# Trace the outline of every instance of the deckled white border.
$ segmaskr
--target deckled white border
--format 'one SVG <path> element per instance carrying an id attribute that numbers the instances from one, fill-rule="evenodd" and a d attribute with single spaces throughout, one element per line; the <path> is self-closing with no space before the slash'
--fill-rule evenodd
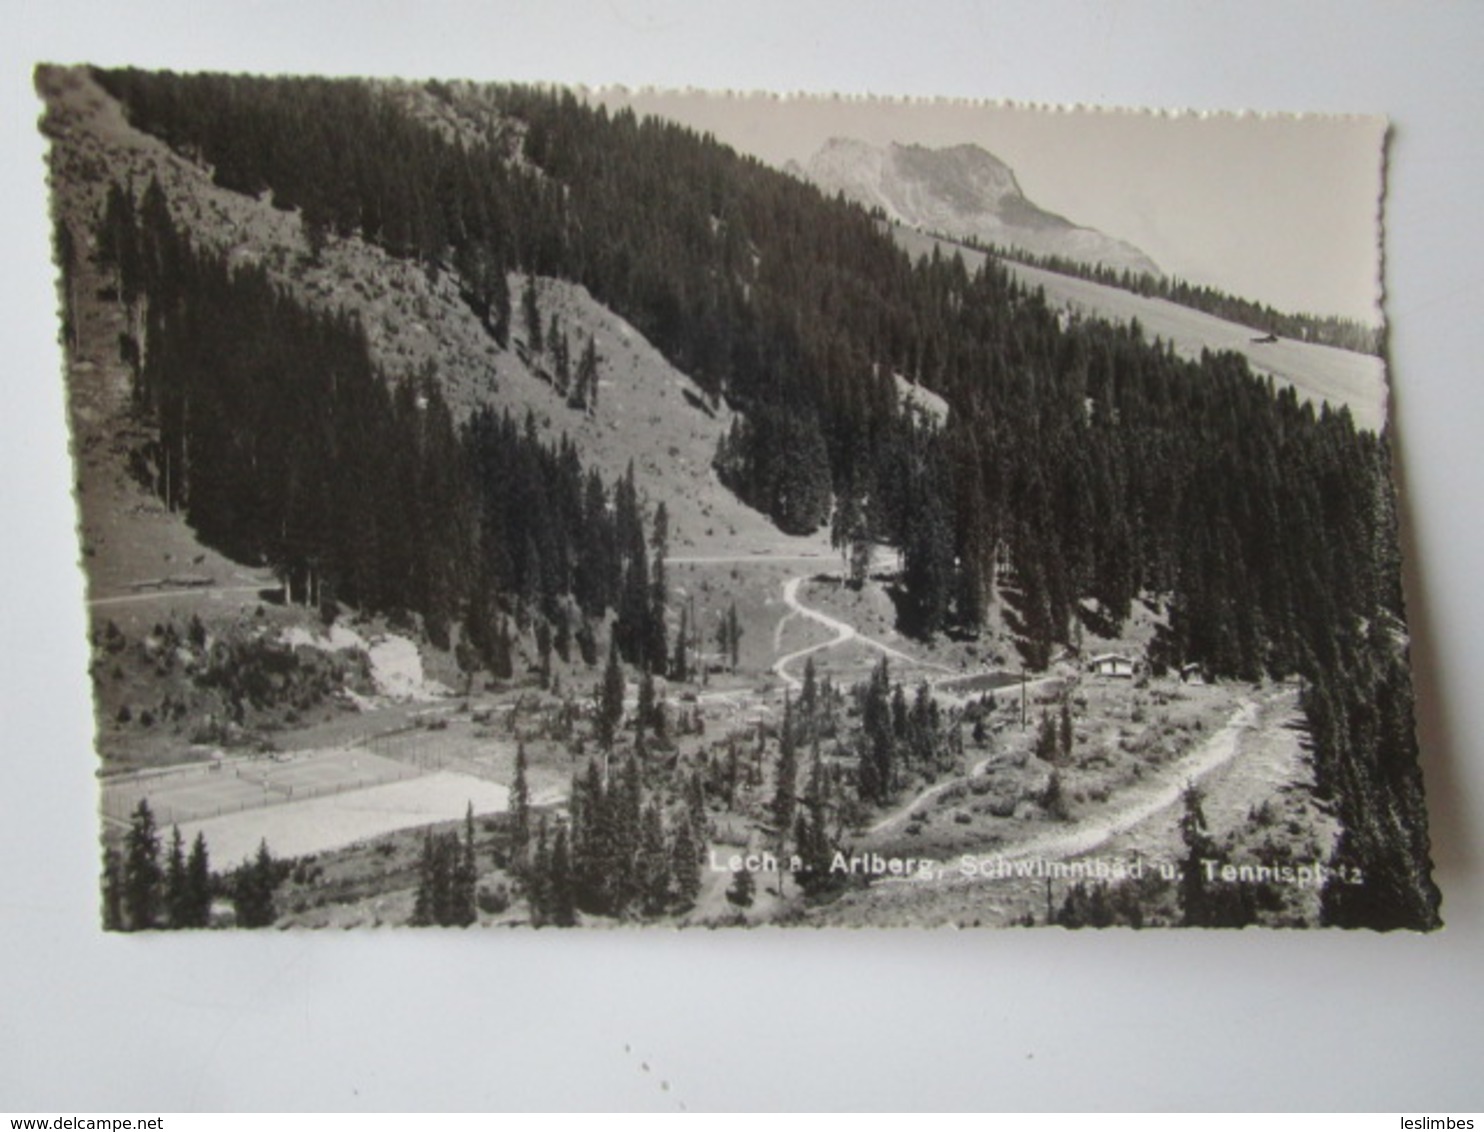
<path id="1" fill-rule="evenodd" d="M 0 854 L 0 921 L 7 961 L 0 969 L 0 1101 L 62 1112 L 99 1109 L 606 1106 L 832 1107 L 1131 1108 L 1393 1108 L 1419 1113 L 1478 1106 L 1484 939 L 1479 857 L 1484 808 L 1484 699 L 1471 692 L 1484 658 L 1484 544 L 1474 522 L 1484 485 L 1479 201 L 1477 50 L 1484 28 L 1479 7 L 1375 3 L 1101 4 L 910 5 L 902 20 L 852 4 L 692 6 L 633 2 L 394 11 L 359 4 L 100 6 L 59 1 L 7 14 L 4 170 L 6 412 L 0 415 L 4 659 L 0 661 Z M 1429 940 L 1341 936 L 969 934 L 606 935 L 469 940 L 431 951 L 404 939 L 233 938 L 206 953 L 172 941 L 100 940 L 79 895 L 96 892 L 96 863 L 75 831 L 90 827 L 93 790 L 70 773 L 89 748 L 80 583 L 55 564 L 75 553 L 44 241 L 28 68 L 40 58 L 237 69 L 617 81 L 975 93 L 1151 105 L 1386 108 L 1396 122 L 1386 271 L 1413 548 L 1412 621 L 1419 633 L 1425 767 L 1449 930 Z M 635 1065 L 642 1056 L 673 1083 L 668 1095 Z"/>

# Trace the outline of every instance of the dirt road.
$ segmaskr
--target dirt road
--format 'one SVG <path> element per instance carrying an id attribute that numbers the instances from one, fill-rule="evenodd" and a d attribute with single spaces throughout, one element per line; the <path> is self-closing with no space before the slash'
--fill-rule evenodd
<path id="1" fill-rule="evenodd" d="M 995 850 L 994 857 L 1007 861 L 1024 860 L 1053 861 L 1082 856 L 1103 848 L 1109 843 L 1177 806 L 1188 784 L 1197 783 L 1233 761 L 1262 729 L 1264 714 L 1271 714 L 1268 727 L 1286 725 L 1288 713 L 1264 713 L 1271 702 L 1289 693 L 1273 693 L 1261 700 L 1245 698 L 1218 731 L 1158 774 L 1120 794 L 1106 810 L 1070 826 L 1053 828 L 1019 843 Z M 917 806 L 950 784 L 942 784 L 916 798 L 909 809 Z M 900 819 L 900 812 L 872 827 L 873 833 Z M 940 878 L 945 882 L 963 879 L 945 871 Z"/>
<path id="2" fill-rule="evenodd" d="M 261 594 L 264 590 L 273 588 L 273 582 L 248 586 L 208 586 L 185 589 L 159 590 L 89 599 L 88 605 L 93 608 L 140 603 L 186 597 L 206 598 L 220 600 L 230 595 Z"/>
<path id="3" fill-rule="evenodd" d="M 1124 834 L 1165 810 L 1178 804 L 1186 788 L 1232 760 L 1242 748 L 1244 739 L 1258 730 L 1260 713 L 1258 701 L 1249 698 L 1242 702 L 1220 730 L 1156 776 L 1123 793 L 1117 806 L 1069 828 L 1053 830 L 1006 849 L 999 855 L 1008 860 L 1021 859 L 1058 860 L 1094 852 L 1115 837 Z"/>
<path id="4" fill-rule="evenodd" d="M 790 665 L 814 653 L 837 647 L 847 642 L 857 641 L 886 655 L 912 665 L 947 672 L 955 671 L 947 666 L 917 658 L 860 633 L 855 627 L 804 604 L 799 600 L 798 591 L 808 575 L 800 575 L 788 579 L 783 588 L 783 599 L 790 612 L 786 617 L 799 616 L 818 623 L 835 634 L 830 640 L 793 651 L 775 661 L 772 671 L 782 678 L 791 689 L 798 690 L 802 682 L 788 671 Z"/>

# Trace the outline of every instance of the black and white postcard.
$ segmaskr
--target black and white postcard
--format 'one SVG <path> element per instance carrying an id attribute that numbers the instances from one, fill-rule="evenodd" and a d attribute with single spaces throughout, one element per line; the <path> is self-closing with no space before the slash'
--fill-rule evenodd
<path id="1" fill-rule="evenodd" d="M 1191 115 L 1001 105 L 40 68 L 95 709 L 99 784 L 101 923 L 107 930 L 444 926 L 1354 927 L 1427 931 L 1440 925 L 1414 725 L 1379 280 L 1386 121 L 1371 117 Z"/>

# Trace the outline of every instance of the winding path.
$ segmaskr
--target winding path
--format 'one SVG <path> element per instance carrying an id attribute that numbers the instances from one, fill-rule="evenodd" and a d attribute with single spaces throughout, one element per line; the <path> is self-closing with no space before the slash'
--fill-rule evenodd
<path id="1" fill-rule="evenodd" d="M 798 598 L 799 588 L 809 576 L 801 575 L 788 579 L 783 588 L 783 598 L 790 611 L 783 620 L 798 616 L 814 621 L 836 634 L 832 639 L 796 650 L 778 659 L 772 667 L 772 671 L 782 678 L 791 689 L 798 690 L 802 682 L 787 670 L 791 664 L 814 653 L 836 647 L 850 641 L 858 641 L 886 655 L 915 666 L 931 668 L 944 672 L 955 672 L 951 668 L 938 663 L 919 659 L 860 633 L 855 627 L 804 604 Z M 775 634 L 775 641 L 781 638 Z"/>

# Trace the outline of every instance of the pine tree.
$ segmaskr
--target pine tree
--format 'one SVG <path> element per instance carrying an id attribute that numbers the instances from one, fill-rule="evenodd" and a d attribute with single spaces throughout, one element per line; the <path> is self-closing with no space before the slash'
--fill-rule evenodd
<path id="1" fill-rule="evenodd" d="M 596 722 L 598 743 L 605 753 L 612 751 L 618 727 L 623 719 L 623 706 L 625 685 L 616 636 L 610 638 L 609 656 L 598 700 Z"/>
<path id="2" fill-rule="evenodd" d="M 653 557 L 645 653 L 647 670 L 663 674 L 668 666 L 670 652 L 667 640 L 666 618 L 668 603 L 668 592 L 666 568 L 666 557 L 668 553 L 668 511 L 662 500 L 656 508 L 652 541 Z"/>
<path id="3" fill-rule="evenodd" d="M 1059 770 L 1053 769 L 1050 774 L 1038 800 L 1041 807 L 1049 818 L 1055 821 L 1067 821 L 1070 817 L 1065 791 Z"/>
<path id="4" fill-rule="evenodd" d="M 812 655 L 806 658 L 797 711 L 797 716 L 803 725 L 796 729 L 798 733 L 798 741 L 802 743 L 812 743 L 819 737 L 818 717 L 820 710 L 820 696 L 817 673 Z"/>
<path id="5" fill-rule="evenodd" d="M 625 761 L 615 789 L 610 791 L 608 809 L 613 850 L 608 875 L 608 910 L 612 915 L 626 916 L 642 899 L 642 868 L 641 853 L 643 814 L 642 776 L 637 756 L 630 755 Z"/>
<path id="6" fill-rule="evenodd" d="M 419 865 L 419 878 L 412 917 L 409 922 L 411 926 L 467 926 L 477 921 L 477 867 L 474 840 L 474 828 L 471 803 L 467 811 L 463 838 L 452 832 L 436 835 L 431 830 L 426 833 Z"/>
<path id="7" fill-rule="evenodd" d="M 743 634 L 735 603 L 732 602 L 718 625 L 716 637 L 719 649 L 729 663 L 731 671 L 735 672 L 738 666 L 740 640 Z"/>
<path id="8" fill-rule="evenodd" d="M 474 818 L 471 799 L 467 804 L 463 840 L 454 878 L 454 893 L 451 922 L 460 926 L 467 926 L 477 921 L 477 866 L 476 862 Z"/>
<path id="9" fill-rule="evenodd" d="M 264 838 L 253 861 L 239 868 L 236 875 L 233 895 L 238 926 L 251 929 L 271 926 L 277 917 L 274 895 L 278 880 L 276 864 L 270 854 Z"/>
<path id="10" fill-rule="evenodd" d="M 206 842 L 203 833 L 198 831 L 191 848 L 186 865 L 186 913 L 187 927 L 204 928 L 211 926 L 212 884 Z"/>
<path id="11" fill-rule="evenodd" d="M 542 325 L 537 291 L 534 276 L 528 273 L 522 295 L 522 307 L 526 331 L 527 343 L 533 357 L 543 351 Z"/>
<path id="12" fill-rule="evenodd" d="M 853 548 L 864 536 L 864 510 L 852 484 L 837 499 L 831 521 L 831 546 L 841 552 L 843 569 L 846 577 L 853 588 L 860 589 L 865 580 L 865 572 L 857 573 L 852 564 Z"/>
<path id="13" fill-rule="evenodd" d="M 698 861 L 704 857 L 705 843 L 708 836 L 708 821 L 706 807 L 706 789 L 702 770 L 698 766 L 691 774 L 686 783 L 686 800 L 692 834 L 695 840 Z"/>
<path id="14" fill-rule="evenodd" d="M 1043 710 L 1038 732 L 1036 746 L 1036 758 L 1053 765 L 1060 761 L 1059 756 L 1061 742 L 1056 722 L 1049 713 Z"/>
<path id="15" fill-rule="evenodd" d="M 554 896 L 551 849 L 546 818 L 542 815 L 537 825 L 530 865 L 525 875 L 524 886 L 533 922 L 538 926 L 549 918 Z M 578 797 L 574 780 L 573 800 Z"/>
<path id="16" fill-rule="evenodd" d="M 190 895 L 188 889 L 186 863 L 183 838 L 178 825 L 173 825 L 165 872 L 165 907 L 167 926 L 173 929 L 182 929 L 190 926 Z"/>
<path id="17" fill-rule="evenodd" d="M 831 870 L 836 847 L 828 829 L 828 812 L 831 804 L 829 784 L 820 754 L 816 749 L 812 762 L 803 806 L 795 820 L 794 831 L 795 849 L 802 867 L 794 874 L 795 883 L 809 896 L 816 896 L 840 886 L 844 877 Z"/>
<path id="18" fill-rule="evenodd" d="M 897 789 L 896 743 L 889 695 L 890 679 L 887 659 L 882 657 L 865 688 L 862 710 L 862 749 L 858 767 L 858 789 L 862 800 L 878 804 L 886 803 Z"/>
<path id="19" fill-rule="evenodd" d="M 573 883 L 573 872 L 568 833 L 566 824 L 559 824 L 550 856 L 549 877 L 547 885 L 547 897 L 551 922 L 558 927 L 570 927 L 576 924 L 576 912 Z"/>
<path id="20" fill-rule="evenodd" d="M 156 926 L 161 908 L 163 877 L 159 861 L 159 841 L 153 814 L 146 799 L 141 799 L 133 814 L 125 845 L 123 889 L 124 918 L 130 930 L 145 930 Z"/>
<path id="21" fill-rule="evenodd" d="M 751 871 L 745 868 L 734 870 L 732 881 L 726 892 L 726 897 L 729 902 L 742 908 L 750 907 L 754 903 L 755 881 Z"/>
<path id="22" fill-rule="evenodd" d="M 635 717 L 636 735 L 636 744 L 642 745 L 645 732 L 653 726 L 656 713 L 656 691 L 653 676 L 646 667 L 641 674 L 639 684 Z"/>
<path id="23" fill-rule="evenodd" d="M 599 369 L 600 360 L 596 350 L 595 340 L 591 335 L 582 359 L 582 368 L 586 377 L 584 392 L 588 408 L 592 411 L 596 410 L 599 399 L 600 376 Z"/>
<path id="24" fill-rule="evenodd" d="M 681 608 L 679 629 L 675 641 L 672 660 L 670 666 L 670 677 L 678 683 L 688 682 L 690 678 L 688 650 L 689 649 L 690 623 L 688 606 Z"/>
<path id="25" fill-rule="evenodd" d="M 670 861 L 675 899 L 682 910 L 693 906 L 700 889 L 699 841 L 694 833 L 689 813 L 683 813 L 677 823 L 671 846 Z"/>
<path id="26" fill-rule="evenodd" d="M 785 694 L 783 724 L 780 732 L 779 749 L 774 796 L 771 808 L 774 827 L 785 836 L 792 828 L 797 796 L 797 784 L 798 766 L 791 705 L 787 690 Z"/>
<path id="27" fill-rule="evenodd" d="M 512 783 L 509 798 L 511 829 L 510 863 L 515 872 L 519 873 L 526 865 L 531 836 L 530 819 L 530 798 L 527 777 L 527 758 L 523 742 L 518 741 Z"/>
<path id="28" fill-rule="evenodd" d="M 436 921 L 435 903 L 437 884 L 436 870 L 437 864 L 433 832 L 426 830 L 419 862 L 419 878 L 409 925 L 416 927 L 432 926 Z"/>
<path id="29" fill-rule="evenodd" d="M 599 377 L 598 372 L 598 359 L 594 340 L 590 335 L 587 344 L 580 359 L 568 398 L 568 404 L 571 408 L 586 411 L 596 409 Z"/>
<path id="30" fill-rule="evenodd" d="M 537 622 L 536 629 L 540 685 L 543 690 L 550 690 L 552 679 L 552 662 L 553 640 L 549 623 L 543 618 Z"/>
<path id="31" fill-rule="evenodd" d="M 1203 794 L 1192 784 L 1185 789 L 1182 798 L 1184 808 L 1179 825 L 1185 852 L 1180 864 L 1179 890 L 1183 925 L 1188 926 L 1211 926 L 1214 916 L 1214 908 L 1206 877 L 1206 863 L 1218 860 L 1217 847 L 1209 834 L 1203 809 Z"/>
<path id="32" fill-rule="evenodd" d="M 671 863 L 666 841 L 662 814 L 658 801 L 652 798 L 644 811 L 640 845 L 640 880 L 642 911 L 649 916 L 662 914 L 668 902 L 671 883 Z"/>

